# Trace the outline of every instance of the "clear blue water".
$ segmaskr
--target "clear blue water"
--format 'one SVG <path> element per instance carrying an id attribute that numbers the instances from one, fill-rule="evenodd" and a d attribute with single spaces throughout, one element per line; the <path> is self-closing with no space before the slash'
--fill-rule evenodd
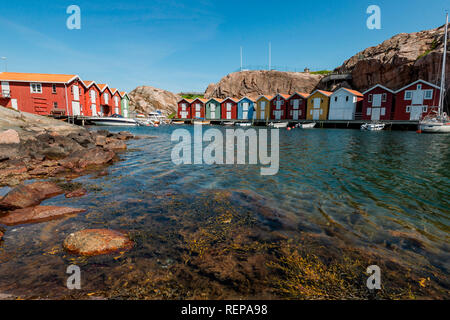
<path id="1" fill-rule="evenodd" d="M 252 196 L 235 205 L 238 211 L 242 208 L 258 210 L 257 202 L 284 214 L 286 230 L 295 225 L 294 231 L 290 230 L 289 238 L 303 231 L 318 234 L 325 234 L 344 243 L 349 247 L 359 248 L 396 261 L 406 268 L 417 268 L 440 274 L 439 286 L 448 293 L 450 210 L 450 135 L 428 135 L 397 131 L 361 132 L 357 130 L 325 129 L 280 131 L 280 170 L 275 176 L 260 176 L 260 165 L 174 165 L 171 160 L 171 151 L 175 144 L 170 141 L 172 130 L 183 128 L 193 132 L 193 126 L 164 126 L 159 128 L 138 127 L 125 130 L 137 135 L 150 135 L 151 139 L 132 140 L 128 143 L 129 151 L 121 155 L 121 161 L 108 168 L 109 176 L 103 177 L 92 175 L 80 177 L 75 180 L 87 186 L 90 191 L 87 197 L 68 200 L 61 196 L 48 200 L 46 204 L 67 205 L 86 208 L 88 213 L 59 222 L 52 222 L 8 228 L 0 254 L 0 267 L 9 278 L 14 277 L 17 267 L 32 262 L 41 265 L 40 280 L 43 274 L 50 280 L 49 288 L 64 281 L 64 265 L 73 260 L 86 264 L 92 279 L 100 276 L 92 267 L 98 264 L 111 265 L 114 261 L 80 261 L 66 255 L 59 246 L 68 233 L 87 227 L 110 227 L 151 233 L 171 234 L 174 221 L 163 218 L 171 214 L 174 203 L 166 204 L 167 200 L 179 201 L 182 210 L 212 210 L 204 201 L 203 195 L 221 190 L 243 190 Z M 159 268 L 167 261 L 180 259 L 173 243 L 153 239 L 151 246 L 143 239 L 130 255 L 137 261 L 158 261 Z M 0 289 L 42 295 L 44 284 L 33 286 L 22 277 L 16 276 L 16 280 Z M 202 221 L 189 225 L 190 233 L 202 227 Z M 146 221 L 146 215 L 158 216 L 158 220 Z M 107 128 L 112 131 L 123 129 Z"/>

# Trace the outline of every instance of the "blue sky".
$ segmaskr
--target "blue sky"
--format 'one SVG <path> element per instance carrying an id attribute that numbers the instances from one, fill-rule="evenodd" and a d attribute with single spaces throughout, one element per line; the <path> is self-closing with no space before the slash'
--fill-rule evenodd
<path id="1" fill-rule="evenodd" d="M 166 0 L 144 1 L 123 1 L 107 0 L 85 1 L 73 0 L 9 1 L 3 0 L 0 9 L 0 56 L 7 57 L 8 71 L 79 74 L 83 79 L 92 80 L 128 91 L 140 85 L 149 85 L 175 92 L 186 91 L 203 91 L 209 83 L 216 82 L 225 75 L 240 68 L 240 47 L 243 47 L 244 65 L 268 65 L 268 42 L 272 42 L 272 65 L 301 70 L 306 66 L 313 70 L 334 69 L 345 60 L 364 48 L 378 44 L 396 34 L 430 29 L 444 24 L 444 9 L 450 9 L 450 0 L 372 0 L 272 1 L 236 0 L 220 1 L 198 0 L 184 1 Z M 73 3 L 81 8 L 81 30 L 66 29 L 66 8 Z M 366 10 L 369 5 L 377 5 L 381 8 L 382 30 L 369 30 L 366 26 L 367 15 Z M 0 70 L 4 71 L 4 63 L 0 60 Z"/>

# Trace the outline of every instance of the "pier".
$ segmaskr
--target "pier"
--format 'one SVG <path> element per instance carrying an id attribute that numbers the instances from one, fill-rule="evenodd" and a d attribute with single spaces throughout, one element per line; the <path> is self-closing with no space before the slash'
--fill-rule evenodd
<path id="1" fill-rule="evenodd" d="M 266 126 L 270 123 L 283 123 L 288 122 L 290 127 L 299 124 L 316 122 L 316 128 L 340 128 L 359 129 L 361 125 L 370 122 L 366 120 L 307 120 L 303 119 L 299 120 L 255 120 L 257 119 L 251 121 L 243 119 L 216 119 L 212 120 L 204 119 L 206 120 L 194 119 L 176 119 L 175 117 L 174 121 L 182 121 L 186 124 L 194 124 L 194 121 L 209 121 L 213 125 L 222 125 L 225 123 L 229 123 L 234 125 L 251 122 L 253 126 Z M 377 122 L 386 124 L 386 129 L 399 130 L 417 130 L 419 121 L 410 121 L 386 120 Z"/>

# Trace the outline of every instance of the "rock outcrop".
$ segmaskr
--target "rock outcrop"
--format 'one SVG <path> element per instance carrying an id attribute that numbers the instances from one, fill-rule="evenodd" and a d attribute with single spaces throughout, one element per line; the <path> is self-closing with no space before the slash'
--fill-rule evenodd
<path id="1" fill-rule="evenodd" d="M 149 86 L 139 86 L 129 93 L 128 95 L 130 99 L 130 111 L 134 111 L 139 113 L 143 113 L 145 114 L 153 111 L 160 110 L 165 116 L 169 115 L 177 110 L 177 103 L 181 97 L 168 91 L 156 88 Z"/>
<path id="2" fill-rule="evenodd" d="M 295 92 L 301 92 L 310 93 L 324 76 L 306 73 L 271 71 L 243 71 L 229 74 L 223 78 L 216 84 L 210 84 L 205 92 L 205 98 L 209 98 L 213 97 L 218 98 L 234 97 L 241 98 L 244 96 L 254 98 L 260 95 L 272 95 L 279 93 L 291 94 Z"/>
<path id="3" fill-rule="evenodd" d="M 0 218 L 0 224 L 3 224 L 7 226 L 13 226 L 17 225 L 42 222 L 56 219 L 64 217 L 69 215 L 73 215 L 87 211 L 84 209 L 63 207 L 51 206 L 36 206 L 15 210 L 10 212 Z"/>
<path id="4" fill-rule="evenodd" d="M 107 229 L 86 229 L 73 233 L 66 237 L 63 243 L 64 249 L 70 253 L 80 255 L 91 256 L 111 253 L 120 250 L 127 250 L 133 247 L 133 241 L 130 240 L 128 236 L 121 232 Z"/>
<path id="5" fill-rule="evenodd" d="M 44 200 L 64 193 L 64 190 L 55 184 L 50 182 L 36 182 L 31 184 L 25 185 L 21 185 L 13 189 L 0 200 L 0 212 L 10 210 L 21 209 L 38 205 Z"/>
<path id="6" fill-rule="evenodd" d="M 404 33 L 399 34 L 385 41 L 379 45 L 365 49 L 349 59 L 341 66 L 336 69 L 335 72 L 346 73 L 351 73 L 352 77 L 352 88 L 363 91 L 377 84 L 381 84 L 393 89 L 398 89 L 416 80 L 421 79 L 435 84 L 439 83 L 441 68 L 444 37 L 444 26 L 435 29 L 408 34 Z M 450 61 L 448 61 L 447 68 L 447 78 L 450 79 Z"/>
<path id="7" fill-rule="evenodd" d="M 105 130 L 89 131 L 84 128 L 68 124 L 61 121 L 31 114 L 18 112 L 0 106 L 0 137 L 4 137 L 0 141 L 0 185 L 16 185 L 27 179 L 42 177 L 50 177 L 67 174 L 78 174 L 84 171 L 96 168 L 113 162 L 116 157 L 117 152 L 127 149 L 125 141 L 134 137 L 128 132 L 111 133 Z"/>

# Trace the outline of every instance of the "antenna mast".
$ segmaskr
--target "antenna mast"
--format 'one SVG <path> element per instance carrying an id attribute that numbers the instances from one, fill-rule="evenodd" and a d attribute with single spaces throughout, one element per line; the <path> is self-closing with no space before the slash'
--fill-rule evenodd
<path id="1" fill-rule="evenodd" d="M 269 71 L 271 71 L 271 42 L 269 42 Z"/>
<path id="2" fill-rule="evenodd" d="M 242 73 L 243 67 L 243 60 L 242 45 L 240 48 L 240 70 Z"/>
<path id="3" fill-rule="evenodd" d="M 439 108 L 438 112 L 440 116 L 441 115 L 443 110 L 445 95 L 445 85 L 446 65 L 447 47 L 448 35 L 448 12 L 446 15 L 445 36 L 444 35 L 443 62 L 441 78 L 441 84 L 440 93 Z"/>

